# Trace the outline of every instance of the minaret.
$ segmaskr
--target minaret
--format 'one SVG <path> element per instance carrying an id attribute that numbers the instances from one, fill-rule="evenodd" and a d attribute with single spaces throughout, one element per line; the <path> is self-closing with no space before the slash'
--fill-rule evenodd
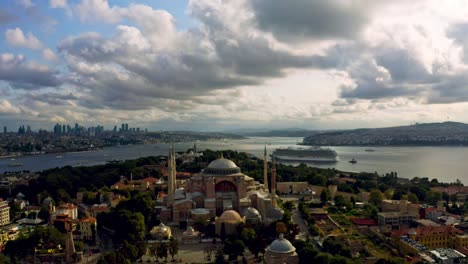
<path id="1" fill-rule="evenodd" d="M 171 146 L 169 151 L 168 160 L 168 177 L 167 184 L 168 188 L 167 195 L 167 206 L 172 206 L 173 200 L 174 202 L 175 182 L 175 176 L 174 172 L 175 170 L 174 165 L 175 165 L 173 161 L 175 157 L 174 158 L 174 153 L 173 146 Z"/>
<path id="2" fill-rule="evenodd" d="M 268 179 L 268 168 L 267 153 L 266 146 L 265 144 L 264 153 L 264 183 L 264 187 L 267 192 L 269 192 Z"/>
<path id="3" fill-rule="evenodd" d="M 193 150 L 194 154 L 197 154 L 197 147 L 195 142 L 194 145 Z"/>
<path id="4" fill-rule="evenodd" d="M 275 160 L 273 156 L 272 161 L 271 178 L 271 188 L 272 206 L 275 208 L 277 208 L 277 203 L 276 186 L 276 169 Z"/>
<path id="5" fill-rule="evenodd" d="M 66 235 L 65 256 L 66 254 L 66 263 L 74 263 L 73 258 L 73 257 L 75 254 L 76 253 L 74 243 L 73 236 L 71 228 L 71 224 L 72 223 L 69 222 L 65 223 L 65 228 L 67 232 Z"/>
<path id="6" fill-rule="evenodd" d="M 172 180 L 173 192 L 174 194 L 177 187 L 176 184 L 176 154 L 174 146 L 172 146 Z"/>

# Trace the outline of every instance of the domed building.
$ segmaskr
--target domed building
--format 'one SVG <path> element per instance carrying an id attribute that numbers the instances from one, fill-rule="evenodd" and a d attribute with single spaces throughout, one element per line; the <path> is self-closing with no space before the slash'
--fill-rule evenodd
<path id="1" fill-rule="evenodd" d="M 155 226 L 151 229 L 150 234 L 154 240 L 165 240 L 171 238 L 172 234 L 171 232 L 171 228 L 165 225 L 161 222 L 159 225 Z"/>
<path id="2" fill-rule="evenodd" d="M 257 218 L 256 213 L 260 215 L 259 219 L 267 219 L 267 211 L 276 207 L 276 195 L 271 195 L 268 189 L 268 183 L 266 186 L 256 181 L 251 177 L 242 173 L 241 169 L 231 160 L 221 157 L 210 162 L 208 166 L 199 173 L 193 176 L 185 182 L 184 186 L 175 186 L 175 154 L 172 148 L 169 155 L 168 182 L 168 193 L 166 201 L 166 208 L 160 211 L 160 219 L 164 221 L 170 221 L 176 223 L 185 220 L 191 221 L 193 218 L 193 213 L 198 214 L 201 210 L 192 210 L 197 208 L 204 209 L 203 218 L 207 217 L 205 209 L 209 212 L 209 217 L 221 216 L 226 210 L 233 210 L 237 212 L 242 212 L 249 207 L 257 211 L 253 213 L 246 218 Z M 272 185 L 274 185 L 276 176 L 275 171 L 273 166 L 271 178 Z M 264 160 L 265 180 L 267 175 L 266 151 L 265 153 Z M 272 187 L 273 194 L 276 187 Z"/>
<path id="3" fill-rule="evenodd" d="M 258 210 L 252 207 L 248 207 L 248 208 L 243 209 L 241 213 L 244 218 L 245 216 L 246 223 L 253 224 L 258 224 L 262 222 L 262 218 Z"/>
<path id="4" fill-rule="evenodd" d="M 195 231 L 193 227 L 192 226 L 188 226 L 186 231 L 183 232 L 182 241 L 185 243 L 197 243 L 199 240 L 200 233 L 199 231 Z"/>
<path id="5" fill-rule="evenodd" d="M 237 227 L 240 223 L 245 222 L 245 218 L 242 218 L 236 211 L 232 210 L 228 210 L 224 212 L 223 213 L 223 214 L 215 220 L 216 229 L 216 233 L 219 237 L 221 235 L 223 226 L 224 224 L 225 234 L 228 235 L 232 235 L 237 233 Z"/>
<path id="6" fill-rule="evenodd" d="M 283 234 L 280 234 L 278 239 L 274 240 L 267 248 L 265 252 L 265 264 L 295 264 L 299 263 L 299 259 L 295 248 L 290 241 L 284 238 Z"/>

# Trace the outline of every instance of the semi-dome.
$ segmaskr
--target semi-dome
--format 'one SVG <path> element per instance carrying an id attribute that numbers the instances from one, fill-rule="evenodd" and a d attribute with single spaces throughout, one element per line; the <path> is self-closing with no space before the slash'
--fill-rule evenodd
<path id="1" fill-rule="evenodd" d="M 257 209 L 256 209 L 252 207 L 248 207 L 243 210 L 242 211 L 242 215 L 246 217 L 248 219 L 253 219 L 261 217 L 261 216 Z"/>
<path id="2" fill-rule="evenodd" d="M 228 221 L 231 222 L 241 222 L 242 220 L 242 219 L 238 212 L 237 212 L 233 210 L 227 210 L 220 216 L 220 220 L 224 222 Z"/>
<path id="3" fill-rule="evenodd" d="M 281 253 L 285 254 L 287 253 L 291 253 L 295 251 L 295 247 L 292 245 L 290 241 L 284 238 L 283 234 L 280 234 L 278 239 L 277 239 L 271 243 L 267 250 L 276 253 Z"/>
<path id="4" fill-rule="evenodd" d="M 178 188 L 177 188 L 174 193 L 174 199 L 177 200 L 184 199 L 186 198 L 185 193 L 185 189 L 182 187 Z"/>
<path id="5" fill-rule="evenodd" d="M 232 161 L 228 159 L 223 158 L 219 158 L 211 162 L 206 169 L 204 169 L 203 173 L 207 175 L 226 175 L 237 174 L 241 172 L 240 168 Z"/>
<path id="6" fill-rule="evenodd" d="M 283 218 L 284 212 L 283 210 L 279 208 L 272 207 L 267 210 L 266 215 L 267 217 L 273 220 L 279 220 Z"/>

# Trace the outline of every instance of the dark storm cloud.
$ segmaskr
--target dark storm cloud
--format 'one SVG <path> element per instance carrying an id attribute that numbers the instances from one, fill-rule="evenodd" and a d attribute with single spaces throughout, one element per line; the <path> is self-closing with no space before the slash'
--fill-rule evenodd
<path id="1" fill-rule="evenodd" d="M 446 36 L 454 40 L 457 44 L 461 46 L 463 50 L 463 58 L 465 63 L 468 63 L 468 23 L 464 23 L 460 24 L 456 24 L 451 27 L 448 31 Z"/>
<path id="2" fill-rule="evenodd" d="M 58 105 L 70 105 L 69 101 L 73 101 L 79 99 L 75 95 L 71 93 L 67 94 L 63 94 L 52 92 L 47 92 L 49 93 L 33 94 L 26 94 L 27 100 L 38 101 L 47 103 L 51 105 L 57 106 Z"/>
<path id="3" fill-rule="evenodd" d="M 424 83 L 433 81 L 433 78 L 430 74 L 424 67 L 408 50 L 398 49 L 386 49 L 376 52 L 375 56 L 377 64 L 387 69 L 389 72 L 394 83 L 414 83 L 412 84 Z"/>
<path id="4" fill-rule="evenodd" d="M 24 57 L 20 55 L 16 56 L 11 54 L 2 54 L 0 57 L 0 79 L 9 83 L 13 88 L 29 90 L 40 89 L 46 87 L 55 87 L 61 84 L 60 80 L 57 78 L 55 73 L 51 71 L 48 67 L 30 62 L 26 62 Z"/>
<path id="5" fill-rule="evenodd" d="M 465 74 L 458 74 L 451 76 L 445 76 L 441 82 L 435 83 L 432 87 L 431 93 L 427 96 L 427 103 L 432 104 L 441 104 L 463 102 L 468 102 L 468 76 Z"/>
<path id="6" fill-rule="evenodd" d="M 403 69 L 420 69 L 421 65 L 415 61 L 410 60 L 409 64 L 407 56 L 393 56 L 390 51 L 388 54 L 383 53 L 381 58 L 376 59 L 372 56 L 363 57 L 356 54 L 355 62 L 345 67 L 346 72 L 348 73 L 350 78 L 354 80 L 355 85 L 341 85 L 340 97 L 346 99 L 365 99 L 369 100 L 380 99 L 389 99 L 397 97 L 414 97 L 419 95 L 424 91 L 417 86 L 421 82 L 426 81 L 427 73 L 422 70 L 409 70 L 410 75 L 404 75 L 398 67 L 400 64 Z M 395 54 L 404 54 L 397 51 Z"/>
<path id="7" fill-rule="evenodd" d="M 272 32 L 278 39 L 283 40 L 325 39 L 348 38 L 354 38 L 366 23 L 368 19 L 368 6 L 373 3 L 362 2 L 333 0 L 321 1 L 323 0 L 252 0 L 251 4 L 255 14 L 259 27 L 266 31 Z"/>

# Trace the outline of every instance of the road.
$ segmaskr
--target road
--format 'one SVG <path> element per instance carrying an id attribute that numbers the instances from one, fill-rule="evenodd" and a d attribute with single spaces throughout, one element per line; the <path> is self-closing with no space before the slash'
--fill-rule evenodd
<path id="1" fill-rule="evenodd" d="M 302 217 L 300 212 L 299 211 L 298 207 L 299 201 L 297 198 L 286 197 L 282 197 L 280 198 L 284 201 L 292 201 L 295 205 L 296 209 L 293 212 L 291 217 L 293 222 L 297 224 L 299 226 L 300 232 L 296 237 L 296 239 L 307 240 L 308 237 L 311 237 L 308 227 L 305 221 Z"/>

